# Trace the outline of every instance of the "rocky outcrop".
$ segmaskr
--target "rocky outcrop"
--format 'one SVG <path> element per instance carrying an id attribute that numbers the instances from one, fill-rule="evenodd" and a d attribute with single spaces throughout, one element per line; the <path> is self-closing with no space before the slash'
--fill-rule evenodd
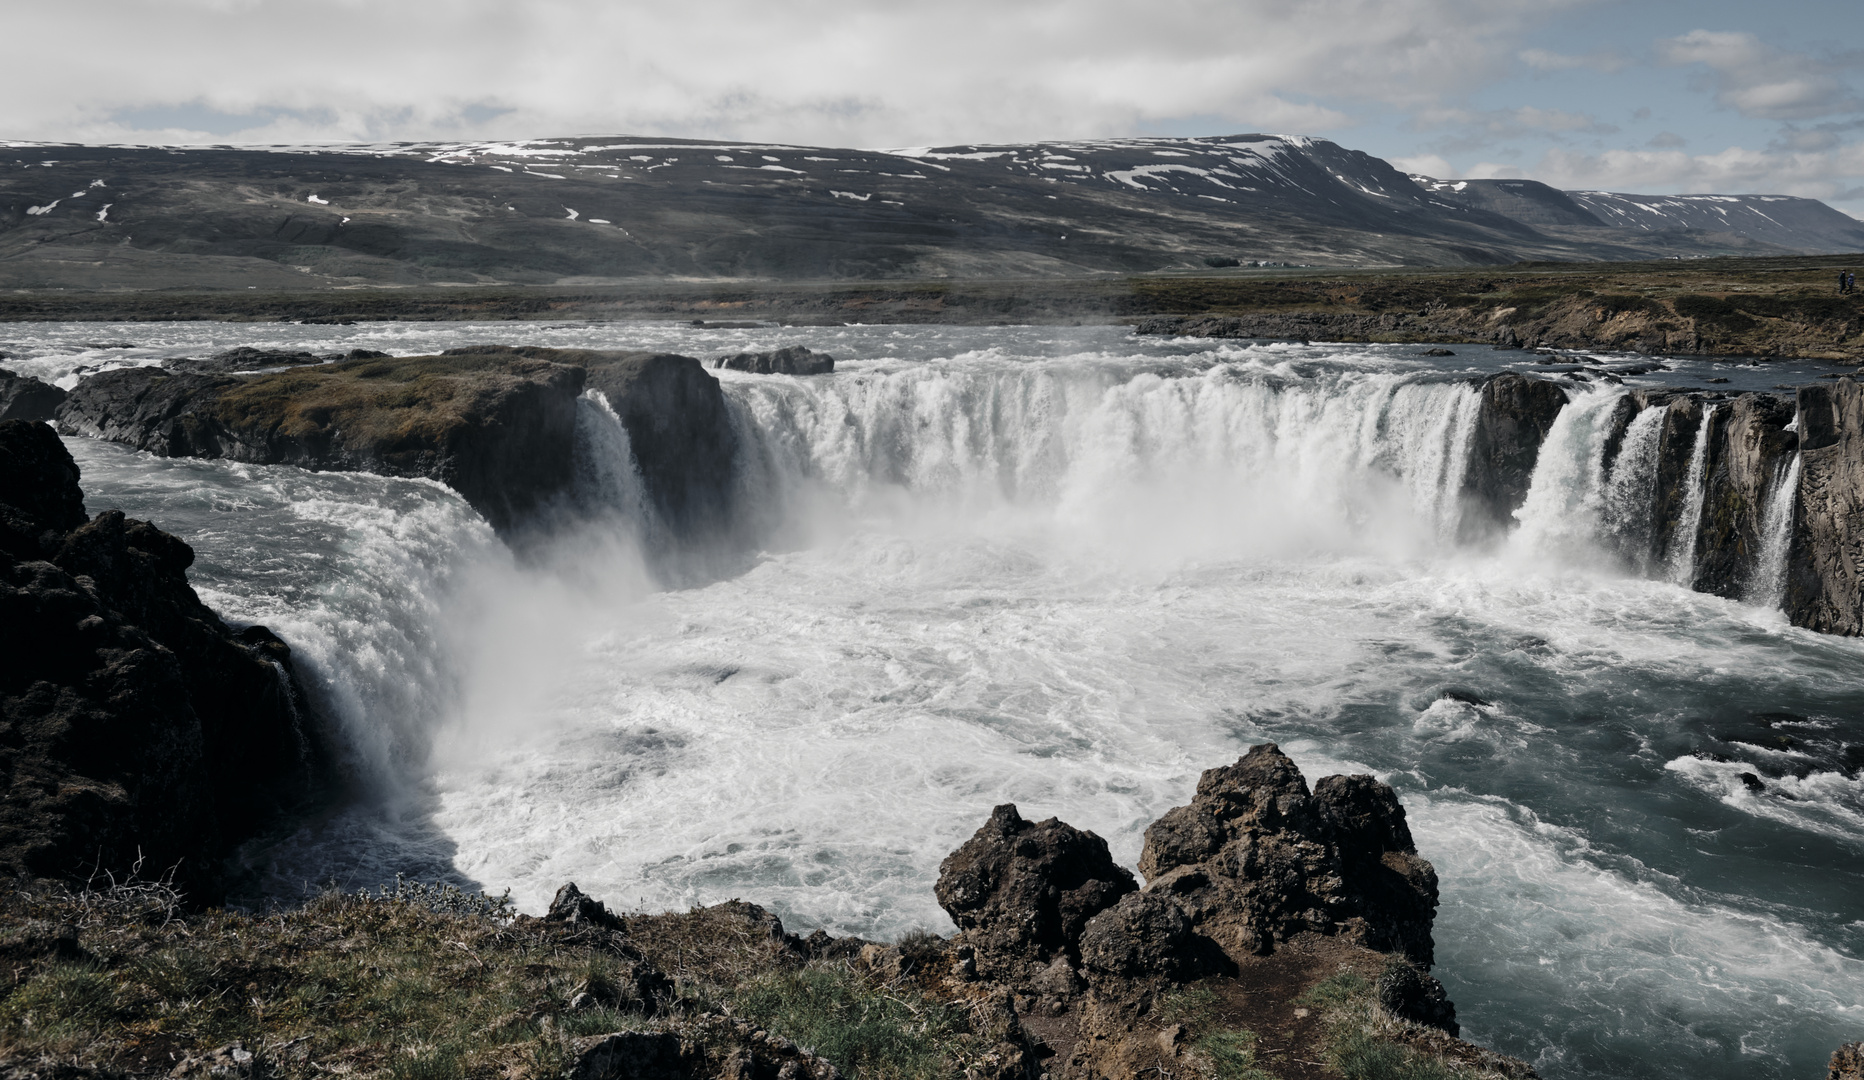
<path id="1" fill-rule="evenodd" d="M 108 439 L 166 456 L 191 456 L 320 469 L 345 469 L 438 480 L 456 489 L 495 527 L 506 531 L 566 490 L 572 475 L 576 404 L 586 374 L 581 368 L 499 350 L 464 350 L 437 357 L 353 360 L 249 377 L 176 373 L 154 368 L 127 368 L 104 372 L 82 382 L 57 413 L 60 432 Z"/>
<path id="2" fill-rule="evenodd" d="M 1457 1041 L 1454 1005 L 1429 973 L 1438 882 L 1431 864 L 1420 857 L 1393 789 L 1369 776 L 1329 776 L 1310 789 L 1297 767 L 1271 743 L 1255 747 L 1235 764 L 1204 771 L 1191 802 L 1167 812 L 1148 828 L 1139 867 L 1147 883 L 1137 890 L 1099 838 L 1052 819 L 1032 824 L 1004 805 L 941 866 L 937 898 L 961 929 L 948 945 L 953 984 L 969 995 L 1007 993 L 1056 1056 L 1041 1067 L 1048 1076 L 1090 1078 L 1131 1076 L 1150 1068 L 1205 1068 L 1208 1052 L 1173 1016 L 1180 987 L 1193 983 L 1216 1002 L 1237 1000 L 1237 1021 L 1276 1025 L 1278 1043 L 1322 1040 L 1294 1001 L 1317 981 L 1347 971 L 1366 972 L 1369 1000 L 1406 1028 L 1407 1044 L 1508 1076 L 1533 1076 L 1526 1065 Z"/>
<path id="3" fill-rule="evenodd" d="M 67 396 L 65 390 L 32 377 L 20 375 L 0 367 L 0 420 L 47 421 L 53 419 L 57 409 Z"/>
<path id="4" fill-rule="evenodd" d="M 1328 776 L 1310 791 L 1297 767 L 1271 743 L 1253 748 L 1234 765 L 1205 771 L 1191 804 L 1170 810 L 1148 829 L 1139 867 L 1148 880 L 1143 896 L 1166 897 L 1182 912 L 1190 930 L 1209 939 L 1231 960 L 1269 951 L 1298 933 L 1341 936 L 1375 950 L 1399 953 L 1426 967 L 1432 962 L 1431 925 L 1437 903 L 1437 878 L 1430 864 L 1418 856 L 1403 811 L 1390 787 L 1368 776 Z M 1089 926 L 1088 936 L 1099 934 L 1101 920 L 1118 920 L 1118 908 Z M 1137 897 L 1122 900 L 1120 908 L 1146 902 Z"/>
<path id="5" fill-rule="evenodd" d="M 1864 1042 L 1856 1042 L 1844 1046 L 1834 1053 L 1829 1066 L 1827 1080 L 1864 1080 Z"/>
<path id="6" fill-rule="evenodd" d="M 1798 391 L 1798 433 L 1802 465 L 1794 541 L 1789 558 L 1786 609 L 1794 624 L 1825 632 L 1852 635 L 1864 634 L 1864 388 L 1848 377 L 1830 384 L 1801 387 Z"/>
<path id="7" fill-rule="evenodd" d="M 974 948 L 980 972 L 1014 981 L 1060 962 L 1059 976 L 1065 983 L 1080 954 L 1080 942 L 1089 920 L 1138 888 L 1132 874 L 1114 862 L 1104 839 L 1051 818 L 1034 824 L 1023 820 L 1013 803 L 998 806 L 981 829 L 942 862 L 934 895 L 959 928 L 958 943 Z"/>
<path id="8" fill-rule="evenodd" d="M 1507 372 L 1483 380 L 1480 387 L 1481 403 L 1470 445 L 1463 492 L 1464 517 L 1460 533 L 1464 540 L 1478 540 L 1501 533 L 1511 526 L 1514 513 L 1524 503 L 1540 448 L 1568 397 L 1566 390 L 1554 381 Z"/>
<path id="9" fill-rule="evenodd" d="M 198 899 L 213 900 L 227 883 L 219 858 L 282 811 L 312 795 L 323 776 L 306 702 L 292 673 L 290 649 L 261 625 L 234 631 L 201 602 L 185 578 L 194 552 L 179 539 L 116 511 L 85 515 L 77 466 L 51 429 L 39 423 L 0 421 L 0 779 L 7 791 L 0 813 L 0 873 L 82 880 L 95 869 L 121 875 L 141 858 L 145 874 L 177 867 L 177 882 Z"/>
<path id="10" fill-rule="evenodd" d="M 789 346 L 774 351 L 741 353 L 716 359 L 712 367 L 759 374 L 812 375 L 832 373 L 835 361 L 831 355 L 815 352 L 803 346 Z"/>

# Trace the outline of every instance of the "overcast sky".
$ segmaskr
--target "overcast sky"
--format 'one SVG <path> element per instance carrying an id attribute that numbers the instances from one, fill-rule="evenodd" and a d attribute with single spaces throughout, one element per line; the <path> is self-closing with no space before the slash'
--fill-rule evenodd
<path id="1" fill-rule="evenodd" d="M 1066 0 L 841 0 L 93 0 L 10 5 L 2 139 L 91 142 L 275 142 L 517 138 L 570 134 L 641 134 L 873 147 L 1135 135 L 1203 135 L 1261 131 L 1320 135 L 1438 177 L 1528 176 L 1558 185 L 1641 192 L 1788 193 L 1817 197 L 1864 218 L 1864 0 Z"/>

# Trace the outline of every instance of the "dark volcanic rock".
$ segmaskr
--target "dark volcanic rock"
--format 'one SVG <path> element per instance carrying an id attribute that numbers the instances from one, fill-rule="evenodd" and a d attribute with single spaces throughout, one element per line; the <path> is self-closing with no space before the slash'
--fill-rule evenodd
<path id="1" fill-rule="evenodd" d="M 1453 1035 L 1460 1034 L 1460 1027 L 1455 1018 L 1455 1010 L 1439 981 L 1410 964 L 1393 964 L 1380 978 L 1377 987 L 1380 1004 L 1397 1016 L 1444 1030 Z"/>
<path id="2" fill-rule="evenodd" d="M 0 367 L 0 420 L 48 421 L 54 418 L 57 409 L 67 395 L 65 390 L 32 377 L 20 375 Z"/>
<path id="3" fill-rule="evenodd" d="M 1323 778 L 1311 794 L 1297 767 L 1271 743 L 1255 747 L 1234 765 L 1205 771 L 1191 804 L 1168 811 L 1148 829 L 1139 869 L 1147 876 L 1146 892 L 1172 896 L 1196 930 L 1234 960 L 1273 949 L 1277 943 L 1301 932 L 1339 935 L 1377 950 L 1400 952 L 1426 967 L 1432 962 L 1431 926 L 1437 901 L 1436 872 L 1417 855 L 1402 809 L 1390 787 L 1364 775 Z"/>
<path id="4" fill-rule="evenodd" d="M 754 353 L 741 353 L 727 357 L 721 357 L 714 361 L 714 368 L 723 368 L 760 374 L 811 375 L 831 373 L 834 368 L 834 358 L 827 354 L 814 352 L 803 346 L 789 346 L 778 350 Z"/>
<path id="5" fill-rule="evenodd" d="M 434 357 L 360 359 L 245 377 L 178 373 L 152 368 L 125 368 L 101 373 L 82 382 L 58 412 L 61 432 L 109 439 L 165 456 L 189 456 L 437 479 L 459 491 L 496 529 L 509 529 L 555 498 L 571 482 L 577 396 L 582 392 L 584 370 L 509 349 L 480 348 Z"/>
<path id="6" fill-rule="evenodd" d="M 1013 803 L 996 807 L 987 823 L 941 863 L 935 897 L 961 930 L 957 940 L 976 949 L 981 971 L 1003 970 L 1006 975 L 1026 965 L 1046 965 L 1055 958 L 1076 953 L 1087 922 L 1137 887 L 1132 874 L 1112 861 L 1105 840 L 1090 832 L 1083 832 L 1052 818 L 1035 824 L 1023 820 Z"/>
<path id="7" fill-rule="evenodd" d="M 1555 382 L 1508 372 L 1488 378 L 1481 384 L 1481 404 L 1470 446 L 1464 489 L 1465 515 L 1461 531 L 1465 539 L 1478 539 L 1506 530 L 1525 499 L 1539 451 L 1557 415 L 1567 402 L 1567 392 Z"/>
<path id="8" fill-rule="evenodd" d="M 737 441 L 720 384 L 696 359 L 674 354 L 634 353 L 582 353 L 574 361 L 588 366 L 588 389 L 602 393 L 625 428 L 644 485 L 675 540 L 690 541 L 721 536 L 730 527 L 732 488 Z"/>
<path id="9" fill-rule="evenodd" d="M 1834 1053 L 1828 1068 L 1828 1080 L 1864 1080 L 1864 1042 L 1855 1042 L 1844 1046 Z"/>
<path id="10" fill-rule="evenodd" d="M 1795 536 L 1789 557 L 1786 608 L 1793 624 L 1824 632 L 1857 635 L 1864 632 L 1864 570 L 1857 553 L 1864 548 L 1864 392 L 1853 378 L 1845 378 L 1829 384 L 1799 387 L 1797 394 L 1802 471 L 1798 499 Z"/>
<path id="11" fill-rule="evenodd" d="M 218 859 L 276 814 L 311 795 L 321 777 L 320 759 L 303 719 L 308 713 L 291 668 L 290 649 L 262 626 L 234 632 L 197 598 L 184 575 L 194 556 L 185 542 L 112 510 L 85 521 L 76 465 L 52 431 L 40 423 L 0 422 L 0 772 L 7 794 L 0 812 L 0 873 L 83 879 L 94 868 L 121 874 L 142 856 L 148 873 L 179 865 L 177 881 L 200 899 L 214 899 L 225 883 Z"/>

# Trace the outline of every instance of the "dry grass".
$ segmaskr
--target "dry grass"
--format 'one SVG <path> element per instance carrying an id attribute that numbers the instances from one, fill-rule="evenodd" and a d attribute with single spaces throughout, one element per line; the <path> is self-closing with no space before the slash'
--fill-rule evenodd
<path id="1" fill-rule="evenodd" d="M 180 913 L 173 893 L 137 887 L 16 893 L 0 900 L 0 1067 L 58 1065 L 134 1075 L 167 1074 L 179 1062 L 237 1042 L 255 1057 L 260 1074 L 288 1080 L 334 1075 L 409 1080 L 556 1077 L 572 1062 L 577 1038 L 631 1030 L 672 1031 L 694 1063 L 718 1063 L 741 1050 L 722 1014 L 739 1017 L 826 1057 L 850 1077 L 907 1080 L 960 1074 L 964 1062 L 994 1046 L 991 1029 L 965 1006 L 938 1003 L 904 980 L 887 982 L 845 962 L 807 962 L 764 929 L 750 905 L 727 905 L 681 914 L 628 916 L 623 932 L 515 917 L 497 900 L 402 883 L 378 896 L 328 894 L 295 911 Z"/>

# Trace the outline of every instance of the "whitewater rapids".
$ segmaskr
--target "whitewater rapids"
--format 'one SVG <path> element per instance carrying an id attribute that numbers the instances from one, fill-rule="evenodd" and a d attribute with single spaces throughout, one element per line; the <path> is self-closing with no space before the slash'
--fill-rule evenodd
<path id="1" fill-rule="evenodd" d="M 1513 535 L 1480 548 L 1456 543 L 1475 394 L 1467 377 L 1524 359 L 1461 346 L 1453 361 L 1418 360 L 1415 348 L 1147 341 L 1115 329 L 858 328 L 719 332 L 675 326 L 524 327 L 528 343 L 667 348 L 702 356 L 802 342 L 843 359 L 834 376 L 800 379 L 720 373 L 740 432 L 742 490 L 759 548 L 747 565 L 690 587 L 667 589 L 622 432 L 595 398 L 583 401 L 582 485 L 609 512 L 520 563 L 452 492 L 431 483 L 150 457 L 74 439 L 90 510 L 119 506 L 194 543 L 196 587 L 231 620 L 264 621 L 294 646 L 344 735 L 362 788 L 355 803 L 247 853 L 270 894 L 375 883 L 399 871 L 467 880 L 537 910 L 564 880 L 620 906 L 677 907 L 741 897 L 773 907 L 791 927 L 886 938 L 916 927 L 950 931 L 931 894 L 939 861 L 1003 801 L 1095 831 L 1131 866 L 1149 821 L 1188 799 L 1200 771 L 1273 739 L 1311 776 L 1368 771 L 1395 785 L 1443 885 L 1436 954 L 1468 1037 L 1530 1060 L 1548 1077 L 1807 1077 L 1864 1025 L 1864 782 L 1799 753 L 1719 740 L 1770 713 L 1805 745 L 1864 743 L 1864 644 L 1788 627 L 1768 567 L 1743 605 L 1678 588 L 1675 564 L 1628 558 L 1654 419 L 1634 425 L 1611 475 L 1599 468 L 1600 431 L 1619 387 L 1580 387 L 1550 436 Z M 8 328 L 9 367 L 55 379 L 119 356 L 138 363 L 235 344 L 421 352 L 513 336 L 510 326 L 212 327 Z M 78 334 L 139 339 L 120 353 L 87 352 Z"/>

